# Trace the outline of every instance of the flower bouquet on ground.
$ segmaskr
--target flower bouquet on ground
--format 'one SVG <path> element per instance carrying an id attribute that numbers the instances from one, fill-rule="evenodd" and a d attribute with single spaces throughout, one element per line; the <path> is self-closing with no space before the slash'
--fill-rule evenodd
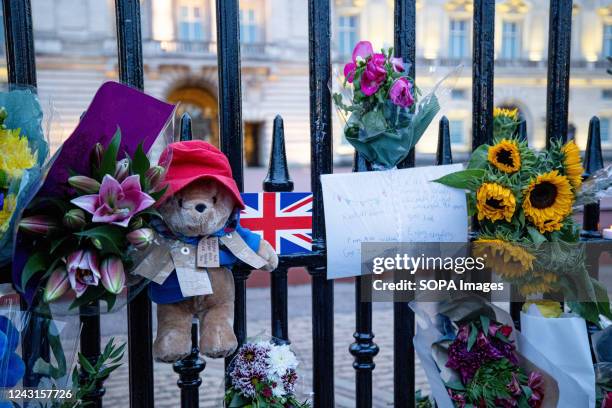
<path id="1" fill-rule="evenodd" d="M 48 144 L 43 132 L 43 113 L 37 95 L 29 89 L 6 92 L 0 92 L 0 266 L 8 264 L 12 257 L 15 234 L 16 221 L 23 209 L 41 185 L 49 153 Z"/>
<path id="2" fill-rule="evenodd" d="M 393 48 L 384 49 L 379 53 L 375 53 L 371 43 L 367 41 L 361 41 L 354 48 L 351 61 L 344 66 L 344 76 L 339 93 L 334 93 L 333 98 L 344 126 L 345 137 L 354 148 L 378 168 L 385 169 L 392 168 L 405 158 L 418 141 L 440 109 L 437 98 L 434 93 L 421 97 L 420 91 L 408 75 L 408 65 L 400 58 L 393 57 Z"/>
<path id="3" fill-rule="evenodd" d="M 519 122 L 516 111 L 495 109 L 494 121 L 495 137 L 492 145 L 481 145 L 473 152 L 466 169 L 440 178 L 437 182 L 453 187 L 467 190 L 469 215 L 475 215 L 480 224 L 473 247 L 474 255 L 486 257 L 488 266 L 503 279 L 517 286 L 523 296 L 555 292 L 561 292 L 574 311 L 593 323 L 599 322 L 599 314 L 611 316 L 607 289 L 595 279 L 590 277 L 585 262 L 585 246 L 579 242 L 579 229 L 573 219 L 573 206 L 581 190 L 583 170 L 578 148 L 572 140 L 564 144 L 553 140 L 549 149 L 539 152 L 531 149 L 514 135 Z"/>
<path id="4" fill-rule="evenodd" d="M 106 149 L 99 143 L 94 145 L 89 157 L 91 169 L 87 175 L 75 174 L 67 180 L 75 192 L 64 199 L 42 196 L 34 200 L 19 224 L 20 230 L 32 240 L 34 250 L 23 268 L 21 287 L 26 287 L 30 279 L 42 273 L 42 298 L 45 303 L 56 302 L 66 294 L 74 295 L 69 310 L 99 299 L 106 301 L 108 310 L 112 309 L 117 297 L 126 287 L 127 279 L 126 272 L 133 268 L 140 252 L 155 243 L 155 235 L 149 224 L 152 218 L 159 216 L 152 206 L 164 195 L 165 189 L 162 185 L 164 170 L 163 166 L 152 166 L 140 144 L 133 157 L 120 157 L 121 134 L 119 129 Z"/>
<path id="5" fill-rule="evenodd" d="M 296 356 L 288 345 L 280 345 L 273 342 L 264 340 L 260 341 L 250 341 L 241 346 L 229 367 L 228 376 L 230 381 L 230 385 L 225 394 L 225 407 L 236 408 L 242 407 L 247 408 L 306 408 L 311 406 L 308 402 L 299 402 L 295 395 L 296 385 L 298 381 L 297 371 L 298 361 Z"/>
<path id="6" fill-rule="evenodd" d="M 546 372 L 517 351 L 516 339 L 519 334 L 515 332 L 509 315 L 493 306 L 475 297 L 458 299 L 444 303 L 426 304 L 414 302 L 411 304 L 417 314 L 419 325 L 414 341 L 416 350 L 428 378 L 434 398 L 439 408 L 513 407 L 526 408 L 555 407 L 559 396 L 556 381 Z"/>
<path id="7" fill-rule="evenodd" d="M 163 132 L 172 117 L 174 107 L 120 83 L 108 82 L 101 86 L 73 133 L 63 144 L 49 171 L 44 183 L 20 220 L 12 266 L 13 285 L 29 304 L 48 313 L 50 304 L 53 313 L 100 313 L 97 300 L 104 300 L 107 311 L 136 295 L 147 282 L 131 272 L 156 242 L 148 223 L 158 215 L 152 207 L 164 193 L 163 181 L 165 170 L 163 163 L 152 165 L 147 153 L 160 134 L 167 143 L 168 136 Z"/>

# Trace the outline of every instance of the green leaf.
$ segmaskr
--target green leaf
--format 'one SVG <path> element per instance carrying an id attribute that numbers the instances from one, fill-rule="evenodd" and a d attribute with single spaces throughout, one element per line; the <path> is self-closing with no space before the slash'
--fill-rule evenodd
<path id="1" fill-rule="evenodd" d="M 90 286 L 84 294 L 74 300 L 69 306 L 69 310 L 85 305 L 93 301 L 101 298 L 106 291 L 103 287 L 99 286 Z"/>
<path id="2" fill-rule="evenodd" d="M 471 153 L 470 159 L 467 166 L 467 169 L 483 169 L 487 166 L 488 162 L 488 153 L 489 145 L 484 144 L 481 145 L 475 150 Z"/>
<path id="3" fill-rule="evenodd" d="M 90 238 L 96 238 L 102 243 L 102 251 L 105 253 L 112 253 L 120 256 L 123 252 L 118 247 L 125 241 L 125 235 L 120 227 L 112 225 L 102 225 L 85 231 L 74 233 L 75 236 Z"/>
<path id="4" fill-rule="evenodd" d="M 148 194 L 156 201 L 158 201 L 166 192 L 168 188 L 168 185 L 165 185 L 161 190 Z"/>
<path id="5" fill-rule="evenodd" d="M 547 241 L 546 237 L 542 234 L 535 228 L 531 226 L 528 226 L 527 228 L 530 236 L 535 245 L 539 245 Z"/>
<path id="6" fill-rule="evenodd" d="M 446 175 L 433 181 L 450 187 L 475 191 L 480 181 L 485 174 L 485 171 L 482 169 L 468 169 Z"/>
<path id="7" fill-rule="evenodd" d="M 239 393 L 234 393 L 236 394 L 233 394 L 232 398 L 228 406 L 228 408 L 240 408 L 245 406 L 250 403 L 250 400 L 248 400 Z"/>
<path id="8" fill-rule="evenodd" d="M 42 271 L 44 271 L 48 268 L 48 264 L 49 260 L 47 256 L 41 252 L 37 252 L 30 257 L 26 263 L 23 269 L 21 279 L 21 288 L 24 289 L 26 288 L 27 284 L 33 276 Z"/>
<path id="9" fill-rule="evenodd" d="M 142 143 L 140 143 L 137 148 L 132 161 L 132 169 L 134 173 L 140 175 L 140 182 L 143 192 L 147 190 L 145 173 L 150 167 L 150 162 L 145 153 L 143 149 Z"/>
<path id="10" fill-rule="evenodd" d="M 103 155 L 99 172 L 99 176 L 100 180 L 105 174 L 113 175 L 115 171 L 117 159 L 118 154 L 121 141 L 121 132 L 118 127 L 115 134 L 111 140 L 105 151 Z"/>
<path id="11" fill-rule="evenodd" d="M 468 338 L 467 347 L 467 351 L 470 351 L 475 343 L 477 338 L 478 331 L 476 327 L 472 322 L 470 325 L 470 333 Z"/>
<path id="12" fill-rule="evenodd" d="M 89 374 L 95 374 L 95 370 L 91 363 L 89 361 L 83 354 L 79 353 L 78 357 L 81 367 Z"/>
<path id="13" fill-rule="evenodd" d="M 488 331 L 490 323 L 490 319 L 488 316 L 482 315 L 480 317 L 481 326 L 482 324 L 482 329 L 484 333 L 488 333 Z"/>
<path id="14" fill-rule="evenodd" d="M 377 111 L 371 111 L 367 113 L 362 117 L 362 121 L 363 129 L 366 134 L 366 140 L 376 137 L 385 132 L 386 128 L 386 122 L 382 111 L 375 110 Z"/>

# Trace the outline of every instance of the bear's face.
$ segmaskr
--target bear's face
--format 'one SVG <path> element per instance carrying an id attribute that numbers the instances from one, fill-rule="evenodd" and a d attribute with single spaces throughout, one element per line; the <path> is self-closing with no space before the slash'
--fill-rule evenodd
<path id="1" fill-rule="evenodd" d="M 203 236 L 209 235 L 224 227 L 235 206 L 233 198 L 226 188 L 214 180 L 207 179 L 194 182 L 169 198 L 159 207 L 159 211 L 168 226 L 174 233 L 190 237 Z"/>

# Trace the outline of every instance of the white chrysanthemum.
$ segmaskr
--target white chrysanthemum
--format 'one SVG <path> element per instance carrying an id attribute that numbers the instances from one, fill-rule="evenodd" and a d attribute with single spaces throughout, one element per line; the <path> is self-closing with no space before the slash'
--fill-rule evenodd
<path id="1" fill-rule="evenodd" d="M 297 368 L 298 362 L 297 358 L 288 345 L 281 345 L 279 346 L 273 346 L 268 354 L 268 358 L 269 368 L 271 372 L 276 374 L 280 376 L 284 375 L 288 369 L 293 369 Z"/>
<path id="2" fill-rule="evenodd" d="M 272 391 L 273 396 L 276 397 L 281 397 L 285 396 L 286 392 L 282 378 L 276 374 L 274 374 L 269 376 L 270 384 Z"/>

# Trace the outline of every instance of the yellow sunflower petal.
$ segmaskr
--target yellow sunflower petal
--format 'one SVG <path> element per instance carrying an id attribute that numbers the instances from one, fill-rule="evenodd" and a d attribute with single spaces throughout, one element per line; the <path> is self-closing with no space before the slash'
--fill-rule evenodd
<path id="1" fill-rule="evenodd" d="M 499 142 L 488 149 L 488 161 L 498 169 L 506 173 L 513 173 L 521 169 L 521 160 L 519 150 L 516 141 L 504 139 Z"/>
<path id="2" fill-rule="evenodd" d="M 509 222 L 514 214 L 516 206 L 516 199 L 510 189 L 496 183 L 483 183 L 479 188 L 477 192 L 477 215 L 479 220 L 488 219 L 494 222 L 495 221 L 504 219 Z"/>
<path id="3" fill-rule="evenodd" d="M 562 220 L 571 214 L 574 197 L 568 177 L 559 174 L 555 169 L 554 171 L 539 175 L 534 179 L 532 179 L 529 185 L 524 191 L 523 209 L 527 218 L 536 226 L 541 233 L 555 231 L 561 229 L 563 225 Z"/>
<path id="4" fill-rule="evenodd" d="M 564 156 L 563 163 L 564 172 L 574 189 L 578 189 L 582 183 L 582 178 L 584 171 L 581 158 L 579 149 L 575 142 L 571 140 L 564 145 L 561 149 Z"/>

